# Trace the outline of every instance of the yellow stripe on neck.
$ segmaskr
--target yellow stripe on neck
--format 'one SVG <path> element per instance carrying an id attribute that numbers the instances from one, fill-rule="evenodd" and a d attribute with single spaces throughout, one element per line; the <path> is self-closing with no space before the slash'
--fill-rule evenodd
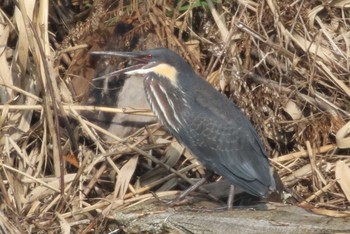
<path id="1" fill-rule="evenodd" d="M 149 68 L 142 68 L 125 72 L 125 74 L 131 75 L 136 74 L 147 74 L 151 72 L 155 73 L 156 75 L 167 79 L 174 85 L 178 84 L 177 83 L 177 70 L 172 66 L 165 63 L 161 63 L 157 65 Z"/>
<path id="2" fill-rule="evenodd" d="M 177 82 L 177 73 L 176 69 L 172 66 L 164 63 L 162 63 L 149 69 L 151 71 L 160 76 L 164 77 L 168 79 L 172 82 Z"/>

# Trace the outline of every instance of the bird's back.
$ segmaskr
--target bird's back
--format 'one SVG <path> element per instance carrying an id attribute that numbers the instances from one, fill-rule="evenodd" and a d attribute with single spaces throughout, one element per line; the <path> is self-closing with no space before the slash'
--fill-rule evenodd
<path id="1" fill-rule="evenodd" d="M 181 113 L 177 113 L 183 118 L 181 132 L 172 132 L 206 167 L 216 172 L 231 181 L 234 185 L 238 185 L 249 193 L 256 196 L 262 197 L 266 197 L 270 188 L 274 188 L 275 184 L 270 172 L 267 155 L 257 134 L 254 128 L 250 122 L 237 106 L 232 103 L 223 95 L 218 92 L 207 83 L 199 77 L 197 77 L 196 85 L 191 97 L 188 101 L 187 106 L 192 108 L 183 108 Z"/>

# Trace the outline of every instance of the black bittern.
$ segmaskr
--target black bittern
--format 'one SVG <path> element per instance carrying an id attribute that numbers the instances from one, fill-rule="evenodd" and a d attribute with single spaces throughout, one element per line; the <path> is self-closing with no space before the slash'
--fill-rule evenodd
<path id="1" fill-rule="evenodd" d="M 264 198 L 268 196 L 270 190 L 275 189 L 275 183 L 271 174 L 267 155 L 254 127 L 239 108 L 222 94 L 217 91 L 208 83 L 194 72 L 192 68 L 186 61 L 173 51 L 163 48 L 135 52 L 115 52 L 111 51 L 101 52 L 92 52 L 92 54 L 119 56 L 130 58 L 140 62 L 127 70 L 125 74 L 144 74 L 144 87 L 147 98 L 154 113 L 167 130 L 195 156 L 206 168 L 214 171 L 228 180 L 234 185 L 239 186 L 247 192 L 255 196 Z"/>

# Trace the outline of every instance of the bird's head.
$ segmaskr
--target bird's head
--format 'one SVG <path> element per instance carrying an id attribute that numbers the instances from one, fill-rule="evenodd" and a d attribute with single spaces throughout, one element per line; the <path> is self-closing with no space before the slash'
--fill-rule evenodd
<path id="1" fill-rule="evenodd" d="M 167 79 L 172 83 L 177 83 L 181 73 L 188 74 L 194 73 L 194 72 L 188 63 L 184 59 L 174 52 L 168 49 L 164 48 L 159 48 L 150 50 L 131 52 L 104 51 L 89 52 L 90 54 L 99 55 L 104 55 L 117 56 L 122 57 L 129 58 L 138 62 L 138 64 L 131 67 L 127 69 L 124 73 L 129 75 L 136 74 L 142 74 L 146 75 L 150 73 L 153 73 L 160 78 Z"/>

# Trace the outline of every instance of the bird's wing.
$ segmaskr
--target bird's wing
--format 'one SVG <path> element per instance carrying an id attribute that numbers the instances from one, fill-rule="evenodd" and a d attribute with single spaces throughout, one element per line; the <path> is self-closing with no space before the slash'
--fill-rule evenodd
<path id="1" fill-rule="evenodd" d="M 209 89 L 210 90 L 199 90 L 195 97 L 194 104 L 192 109 L 184 112 L 184 117 L 187 121 L 182 128 L 184 132 L 179 134 L 180 139 L 199 160 L 203 162 L 206 167 L 215 171 L 228 179 L 234 184 L 238 185 L 247 191 L 258 196 L 266 196 L 269 187 L 273 182 L 270 175 L 267 156 L 255 130 L 249 121 L 239 109 L 225 97 L 221 94 Z"/>

